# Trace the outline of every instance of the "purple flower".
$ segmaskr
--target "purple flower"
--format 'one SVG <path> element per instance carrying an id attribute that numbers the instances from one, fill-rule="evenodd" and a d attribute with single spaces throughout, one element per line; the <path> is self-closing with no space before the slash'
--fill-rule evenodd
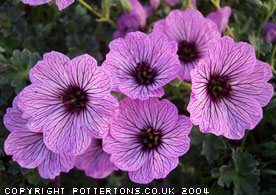
<path id="1" fill-rule="evenodd" d="M 13 156 L 13 161 L 16 161 L 21 166 L 25 168 L 33 168 L 38 167 L 39 173 L 43 178 L 48 178 L 53 179 L 61 173 L 59 172 L 67 172 L 74 167 L 75 158 L 64 153 L 56 154 L 49 150 L 45 145 L 43 141 L 43 134 L 39 132 L 33 132 L 29 130 L 26 126 L 28 119 L 21 118 L 23 113 L 18 106 L 18 95 L 13 102 L 13 108 L 8 108 L 7 113 L 4 117 L 4 123 L 7 129 L 11 131 L 10 135 L 8 137 L 5 142 L 4 147 L 6 154 Z"/>
<path id="2" fill-rule="evenodd" d="M 166 0 L 166 3 L 171 6 L 175 6 L 178 2 L 179 3 L 180 0 Z"/>
<path id="3" fill-rule="evenodd" d="M 220 8 L 215 12 L 210 13 L 205 17 L 209 19 L 210 19 L 214 22 L 215 22 L 217 26 L 220 33 L 224 33 L 225 30 L 228 24 L 229 18 L 231 14 L 231 8 L 227 6 L 226 7 Z"/>
<path id="4" fill-rule="evenodd" d="M 268 104 L 273 95 L 273 86 L 267 82 L 272 76 L 272 71 L 268 64 L 256 59 L 254 49 L 251 45 L 242 42 L 236 43 L 229 37 L 224 37 L 215 44 L 210 47 L 206 59 L 202 60 L 196 68 L 191 71 L 192 81 L 192 90 L 190 102 L 188 106 L 188 110 L 191 115 L 191 120 L 194 125 L 199 125 L 200 129 L 203 133 L 212 133 L 216 135 L 222 135 L 230 139 L 241 139 L 244 135 L 245 129 L 252 130 L 262 118 L 262 107 Z"/>
<path id="5" fill-rule="evenodd" d="M 110 76 L 112 83 L 112 89 L 125 94 L 131 98 L 135 99 L 138 98 L 142 100 L 148 99 L 150 97 L 163 96 L 164 92 L 162 87 L 176 77 L 180 66 L 176 53 L 177 49 L 177 45 L 175 42 L 171 42 L 167 40 L 166 36 L 158 33 L 151 33 L 150 35 L 140 32 L 127 33 L 125 40 L 120 38 L 111 42 L 109 45 L 110 51 L 107 55 L 103 65 L 103 67 Z"/>
<path id="6" fill-rule="evenodd" d="M 32 83 L 21 92 L 18 105 L 24 112 L 23 117 L 30 117 L 27 126 L 31 131 L 39 132 L 43 129 L 44 137 L 44 141 L 48 148 L 54 152 L 58 153 L 67 152 L 74 155 L 78 155 L 85 151 L 90 144 L 91 140 L 91 136 L 99 138 L 104 136 L 108 132 L 111 119 L 116 113 L 116 109 L 118 105 L 117 99 L 110 95 L 110 81 L 106 73 L 97 64 L 96 60 L 88 55 L 82 55 L 71 60 L 66 56 L 57 52 L 51 52 L 43 55 L 43 60 L 38 62 L 30 72 L 30 79 Z"/>
<path id="7" fill-rule="evenodd" d="M 97 178 L 98 179 L 107 177 L 114 170 L 118 170 L 118 169 L 110 160 L 110 155 L 103 151 L 102 148 L 102 140 L 100 139 L 95 139 L 93 138 L 90 145 L 86 151 L 82 154 L 76 158 L 76 167 L 81 170 L 85 170 L 86 175 L 93 178 Z"/>
<path id="8" fill-rule="evenodd" d="M 28 4 L 32 6 L 35 6 L 45 4 L 50 2 L 53 0 L 21 0 L 23 3 Z M 72 4 L 75 1 L 73 0 L 56 0 L 56 3 L 60 11 Z"/>
<path id="9" fill-rule="evenodd" d="M 273 43 L 276 43 L 276 24 L 269 22 L 268 22 L 264 25 L 263 29 L 263 33 L 264 39 L 265 40 L 269 41 Z"/>
<path id="10" fill-rule="evenodd" d="M 160 0 L 150 0 L 150 4 L 154 11 L 155 10 L 156 10 L 160 4 Z"/>
<path id="11" fill-rule="evenodd" d="M 188 117 L 182 115 L 178 115 L 178 110 L 173 104 L 166 100 L 159 101 L 158 98 L 151 98 L 145 101 L 129 99 L 128 97 L 120 101 L 119 113 L 110 126 L 110 133 L 103 140 L 103 147 L 105 151 L 111 154 L 111 161 L 120 169 L 129 172 L 129 176 L 132 181 L 138 183 L 149 183 L 154 179 L 165 178 L 178 164 L 178 157 L 183 155 L 189 150 L 190 142 L 188 135 L 191 131 L 192 125 Z"/>
<path id="12" fill-rule="evenodd" d="M 198 63 L 205 55 L 209 46 L 219 39 L 221 35 L 218 30 L 215 23 L 208 19 L 205 19 L 202 14 L 198 11 L 193 9 L 186 9 L 182 12 L 178 10 L 171 11 L 169 15 L 164 19 L 157 21 L 154 26 L 153 32 L 162 32 L 166 34 L 169 40 L 177 41 L 178 45 L 178 49 L 177 53 L 182 66 L 179 72 L 179 79 L 191 81 L 190 72 Z"/>
<path id="13" fill-rule="evenodd" d="M 117 23 L 119 27 L 119 28 L 113 35 L 114 38 L 125 37 L 125 36 L 128 32 L 141 31 L 145 31 L 146 26 L 146 22 L 147 14 L 145 10 L 141 4 L 138 0 L 129 0 L 131 7 L 132 8 L 130 13 L 126 13 L 121 16 L 118 20 Z"/>

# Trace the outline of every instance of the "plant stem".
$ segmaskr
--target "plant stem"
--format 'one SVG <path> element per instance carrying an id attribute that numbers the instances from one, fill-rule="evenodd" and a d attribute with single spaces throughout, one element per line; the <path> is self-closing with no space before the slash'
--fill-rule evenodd
<path id="1" fill-rule="evenodd" d="M 185 168 L 184 164 L 179 160 L 179 166 L 182 167 L 180 168 L 184 170 Z"/>
<path id="2" fill-rule="evenodd" d="M 228 24 L 226 28 L 230 36 L 236 41 L 236 39 L 233 32 L 232 31 L 229 25 Z"/>
<path id="3" fill-rule="evenodd" d="M 193 8 L 193 6 L 191 0 L 187 0 L 187 8 Z"/>
<path id="4" fill-rule="evenodd" d="M 276 175 L 276 170 L 266 169 L 261 171 L 263 172 L 261 173 L 265 174 Z"/>
<path id="5" fill-rule="evenodd" d="M 241 146 L 242 151 L 244 151 L 245 144 L 249 133 L 250 132 L 246 131 L 244 137 L 242 141 Z"/>
<path id="6" fill-rule="evenodd" d="M 192 91 L 192 87 L 191 83 L 181 82 L 180 85 L 182 85 L 187 91 L 188 92 L 190 93 Z"/>
<path id="7" fill-rule="evenodd" d="M 83 0 L 77 0 L 91 12 L 98 17 L 99 17 L 101 21 L 105 21 L 115 28 L 117 29 L 118 27 L 116 23 L 109 18 L 107 18 L 98 11 L 92 7 Z"/>
<path id="8" fill-rule="evenodd" d="M 268 164 L 266 165 L 270 165 L 276 163 L 276 160 L 272 160 L 264 163 Z"/>
<path id="9" fill-rule="evenodd" d="M 259 27 L 257 32 L 257 36 L 260 37 L 261 33 L 262 30 L 264 25 L 266 24 L 264 23 L 267 23 L 269 19 L 274 12 L 276 8 L 275 4 L 273 4 L 272 7 L 271 11 L 267 14 L 265 18 Z"/>
<path id="10" fill-rule="evenodd" d="M 276 51 L 276 43 L 273 48 L 272 53 L 270 59 L 270 65 L 274 74 L 276 74 L 276 71 L 274 67 L 274 59 Z"/>
<path id="11" fill-rule="evenodd" d="M 272 2 L 272 7 L 270 11 L 266 16 L 259 27 L 257 31 L 257 37 L 259 38 L 261 35 L 262 30 L 264 26 L 268 21 L 269 19 L 273 14 L 276 8 L 276 3 L 274 2 Z M 259 50 L 257 53 L 257 58 L 259 58 L 260 54 Z M 272 69 L 273 71 L 274 69 L 274 68 Z M 272 72 L 276 73 L 274 71 Z"/>

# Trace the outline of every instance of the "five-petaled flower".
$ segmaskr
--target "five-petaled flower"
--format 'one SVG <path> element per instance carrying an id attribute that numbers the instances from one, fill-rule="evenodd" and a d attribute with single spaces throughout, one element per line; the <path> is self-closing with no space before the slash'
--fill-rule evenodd
<path id="1" fill-rule="evenodd" d="M 176 78 L 180 67 L 180 64 L 176 54 L 177 48 L 176 42 L 170 41 L 162 34 L 156 33 L 151 33 L 150 35 L 140 32 L 133 32 L 126 35 L 125 39 L 120 38 L 113 41 L 109 44 L 110 52 L 107 54 L 106 59 L 103 64 L 103 67 L 111 78 L 112 84 L 112 90 L 126 94 L 129 97 L 133 99 L 137 99 L 145 100 L 151 97 L 164 96 L 164 91 L 163 86 L 175 78 Z"/>
<path id="2" fill-rule="evenodd" d="M 178 164 L 178 157 L 183 155 L 189 150 L 190 142 L 188 135 L 191 131 L 192 125 L 188 117 L 182 115 L 178 115 L 178 110 L 172 103 L 165 99 L 159 102 L 158 98 L 151 98 L 145 101 L 137 100 L 133 100 L 129 98 L 126 98 L 120 101 L 119 109 L 119 113 L 112 122 L 110 128 L 110 133 L 103 140 L 103 147 L 106 152 L 111 154 L 111 161 L 122 170 L 129 172 L 129 176 L 132 181 L 139 183 L 149 183 L 154 179 L 165 178 Z"/>
<path id="3" fill-rule="evenodd" d="M 101 67 L 98 67 L 95 59 L 88 55 L 82 55 L 71 60 L 66 56 L 57 52 L 52 52 L 44 55 L 43 60 L 38 62 L 30 72 L 30 79 L 32 83 L 21 92 L 19 99 L 18 105 L 24 112 L 23 117 L 29 117 L 30 119 L 27 124 L 28 128 L 33 131 L 38 132 L 42 130 L 44 134 L 44 141 L 48 148 L 57 153 L 66 152 L 75 155 L 81 154 L 89 145 L 91 141 L 91 137 L 101 138 L 107 134 L 111 119 L 116 114 L 118 103 L 117 99 L 110 94 L 110 80 Z"/>
<path id="4" fill-rule="evenodd" d="M 171 11 L 167 17 L 158 21 L 154 25 L 153 32 L 160 32 L 165 33 L 169 40 L 176 41 L 178 45 L 178 49 L 177 53 L 182 66 L 179 72 L 179 79 L 184 80 L 190 81 L 191 79 L 190 72 L 198 63 L 201 59 L 203 59 L 207 51 L 208 47 L 220 38 L 220 34 L 215 23 L 209 19 L 205 19 L 203 15 L 199 11 L 192 9 L 186 9 L 182 12 L 178 10 Z"/>
<path id="5" fill-rule="evenodd" d="M 201 61 L 191 73 L 192 79 L 192 90 L 190 102 L 188 106 L 188 110 L 191 114 L 190 118 L 194 125 L 199 125 L 201 131 L 205 133 L 212 133 L 216 135 L 222 135 L 230 139 L 241 139 L 244 135 L 245 129 L 252 130 L 259 122 L 263 118 L 262 107 L 268 104 L 273 95 L 273 86 L 267 82 L 272 76 L 272 71 L 269 65 L 256 59 L 254 48 L 250 45 L 244 42 L 234 43 L 233 39 L 229 37 L 224 37 L 209 48 L 207 57 Z"/>

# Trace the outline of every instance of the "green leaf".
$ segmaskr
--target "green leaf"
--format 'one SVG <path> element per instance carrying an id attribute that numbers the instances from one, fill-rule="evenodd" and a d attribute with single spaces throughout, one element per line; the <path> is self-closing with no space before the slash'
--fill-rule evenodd
<path id="1" fill-rule="evenodd" d="M 260 164 L 254 159 L 254 157 L 250 154 L 246 152 L 244 154 L 240 148 L 239 148 L 235 150 L 233 149 L 232 155 L 232 159 L 233 161 L 228 165 L 224 165 L 219 168 L 219 173 L 216 174 L 216 172 L 212 173 L 213 178 L 214 177 L 219 177 L 218 181 L 218 185 L 222 186 L 231 187 L 233 183 L 234 189 L 234 195 L 246 195 L 248 194 L 253 195 L 257 195 L 259 190 L 259 186 L 258 184 L 260 180 L 260 170 L 256 167 Z"/>
<path id="2" fill-rule="evenodd" d="M 276 189 L 274 188 L 270 188 L 269 191 L 262 192 L 261 195 L 275 195 L 276 193 Z"/>
<path id="3" fill-rule="evenodd" d="M 21 172 L 21 168 L 16 162 L 10 161 L 10 167 L 8 168 L 8 172 L 14 175 L 16 175 L 16 174 Z"/>
<path id="4" fill-rule="evenodd" d="M 218 159 L 220 150 L 224 150 L 228 147 L 226 147 L 225 139 L 221 136 L 216 136 L 212 134 L 205 134 L 200 132 L 197 127 L 195 128 L 194 128 L 191 134 L 191 140 L 192 144 L 199 145 L 197 144 L 202 144 L 202 149 L 200 153 L 200 154 L 205 156 L 209 164 L 213 163 L 214 161 Z"/>
<path id="5" fill-rule="evenodd" d="M 4 161 L 0 160 L 0 171 L 4 171 L 5 169 L 4 165 L 1 163 Z"/>
<path id="6" fill-rule="evenodd" d="M 272 159 L 276 159 L 276 142 L 274 141 L 270 141 L 268 142 L 267 142 L 263 144 L 264 148 L 262 155 L 266 157 L 271 157 Z"/>
<path id="7" fill-rule="evenodd" d="M 258 52 L 262 54 L 262 55 L 266 55 L 266 54 L 271 52 L 272 48 L 272 43 L 270 42 L 263 41 L 263 40 L 259 38 L 253 33 L 252 33 L 248 36 L 249 40 L 249 41 L 254 48 L 255 48 L 256 52 Z"/>
<path id="8" fill-rule="evenodd" d="M 207 134 L 204 138 L 202 142 L 202 147 L 201 154 L 205 156 L 209 164 L 213 162 L 218 159 L 219 155 L 218 150 L 223 149 L 221 150 L 225 150 L 226 149 L 226 145 L 224 139 L 221 137 L 216 136 L 211 134 Z"/>
<path id="9" fill-rule="evenodd" d="M 26 85 L 26 80 L 27 82 L 29 78 L 28 74 L 30 69 L 31 68 L 35 65 L 40 58 L 39 54 L 37 53 L 38 52 L 32 53 L 28 50 L 24 49 L 21 53 L 19 50 L 15 50 L 12 57 L 11 58 L 11 63 L 9 63 L 4 66 L 3 65 L 3 70 L 0 74 L 0 85 L 9 84 L 13 87 L 15 88 L 15 92 L 18 94 Z"/>
<path id="10" fill-rule="evenodd" d="M 131 5 L 128 0 L 120 0 L 120 2 L 124 12 L 127 13 L 127 12 L 131 12 L 131 8 L 132 10 Z"/>

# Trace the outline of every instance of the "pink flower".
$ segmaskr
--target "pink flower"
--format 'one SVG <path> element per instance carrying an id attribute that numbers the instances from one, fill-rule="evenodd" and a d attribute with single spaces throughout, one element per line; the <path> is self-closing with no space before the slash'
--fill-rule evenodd
<path id="1" fill-rule="evenodd" d="M 166 0 L 166 3 L 171 6 L 175 6 L 178 2 L 179 3 L 180 0 Z"/>
<path id="2" fill-rule="evenodd" d="M 28 119 L 22 118 L 23 113 L 18 106 L 18 95 L 13 102 L 13 108 L 8 108 L 7 113 L 4 117 L 4 123 L 7 129 L 11 131 L 10 135 L 8 137 L 5 142 L 4 147 L 6 154 L 13 156 L 13 161 L 16 161 L 21 167 L 30 169 L 38 167 L 38 170 L 41 177 L 46 178 L 53 179 L 61 173 L 59 172 L 67 172 L 74 167 L 74 163 L 75 157 L 65 154 L 66 153 L 57 154 L 49 150 L 46 146 L 43 141 L 43 134 L 39 132 L 33 132 L 29 130 L 26 126 Z"/>
<path id="3" fill-rule="evenodd" d="M 53 0 L 21 0 L 23 3 L 28 4 L 32 6 L 35 6 L 45 4 L 50 2 Z M 73 0 L 56 0 L 56 3 L 60 11 L 72 4 L 75 1 Z"/>
<path id="4" fill-rule="evenodd" d="M 231 14 L 231 8 L 227 6 L 219 9 L 215 12 L 209 13 L 206 18 L 208 18 L 212 20 L 212 21 L 216 23 L 217 26 L 220 33 L 224 33 L 225 30 L 228 24 L 229 18 Z"/>
<path id="5" fill-rule="evenodd" d="M 120 169 L 129 172 L 129 176 L 132 181 L 138 183 L 149 183 L 154 179 L 165 178 L 178 164 L 178 157 L 183 155 L 189 150 L 190 142 L 188 135 L 191 131 L 192 125 L 188 117 L 178 114 L 177 108 L 167 100 L 158 101 L 158 98 L 151 98 L 145 101 L 137 100 L 133 100 L 129 98 L 126 98 L 120 101 L 120 112 L 115 118 L 110 127 L 110 135 L 108 134 L 103 140 L 103 147 L 106 152 L 111 154 L 111 161 Z"/>
<path id="6" fill-rule="evenodd" d="M 145 10 L 141 4 L 138 0 L 129 0 L 131 7 L 132 8 L 130 13 L 126 13 L 121 16 L 118 20 L 117 23 L 119 27 L 119 28 L 113 35 L 114 38 L 125 37 L 125 35 L 129 32 L 140 31 L 144 31 L 146 27 L 146 22 L 147 14 Z"/>
<path id="7" fill-rule="evenodd" d="M 92 137 L 101 138 L 108 132 L 110 121 L 116 113 L 116 109 L 118 105 L 117 99 L 110 95 L 110 81 L 106 73 L 97 64 L 96 60 L 88 55 L 79 56 L 71 60 L 66 56 L 57 52 L 51 52 L 43 55 L 43 60 L 38 62 L 30 72 L 30 79 L 32 83 L 21 92 L 18 105 L 24 111 L 23 118 L 30 118 L 26 126 L 31 130 L 37 132 L 43 130 L 44 136 L 44 141 L 48 148 L 54 152 L 59 153 L 66 152 L 70 154 L 77 155 L 85 151 L 90 144 Z"/>
<path id="8" fill-rule="evenodd" d="M 163 33 L 167 36 L 169 40 L 176 41 L 178 44 L 178 49 L 177 53 L 181 64 L 181 68 L 177 76 L 182 80 L 191 80 L 190 72 L 206 54 L 208 47 L 221 37 L 215 23 L 208 19 L 205 19 L 202 14 L 198 11 L 193 9 L 186 9 L 182 12 L 178 10 L 171 11 L 169 15 L 164 19 L 157 21 L 154 26 L 153 32 L 159 32 Z"/>
<path id="9" fill-rule="evenodd" d="M 146 100 L 150 97 L 154 97 L 163 96 L 164 93 L 163 86 L 175 78 L 176 78 L 180 65 L 176 55 L 177 47 L 176 43 L 167 40 L 166 36 L 158 33 L 151 33 L 150 35 L 140 32 L 127 33 L 125 40 L 120 38 L 113 41 L 109 44 L 110 51 L 107 55 L 105 60 L 102 66 L 111 78 L 113 90 L 125 94 L 131 98 L 135 99 L 138 98 L 142 100 Z"/>
<path id="10" fill-rule="evenodd" d="M 190 102 L 187 108 L 191 115 L 191 120 L 194 125 L 199 125 L 200 131 L 204 133 L 212 133 L 218 136 L 222 135 L 230 139 L 240 139 L 244 137 L 245 128 L 252 131 L 262 118 L 262 107 L 268 104 L 273 95 L 273 86 L 267 82 L 272 76 L 272 70 L 268 64 L 256 59 L 254 49 L 251 45 L 242 42 L 236 43 L 229 37 L 224 37 L 209 48 L 207 57 L 199 63 L 191 73 L 192 81 L 192 90 Z"/>
<path id="11" fill-rule="evenodd" d="M 81 170 L 85 170 L 86 175 L 90 177 L 100 179 L 100 178 L 104 178 L 111 174 L 113 170 L 118 170 L 118 169 L 110 160 L 110 155 L 103 151 L 102 148 L 102 140 L 100 139 L 95 139 L 93 138 L 90 145 L 86 151 L 82 154 L 76 158 L 76 167 Z"/>
<path id="12" fill-rule="evenodd" d="M 264 25 L 263 29 L 263 33 L 264 39 L 265 40 L 269 41 L 273 43 L 276 43 L 276 24 L 269 22 L 268 22 Z"/>

